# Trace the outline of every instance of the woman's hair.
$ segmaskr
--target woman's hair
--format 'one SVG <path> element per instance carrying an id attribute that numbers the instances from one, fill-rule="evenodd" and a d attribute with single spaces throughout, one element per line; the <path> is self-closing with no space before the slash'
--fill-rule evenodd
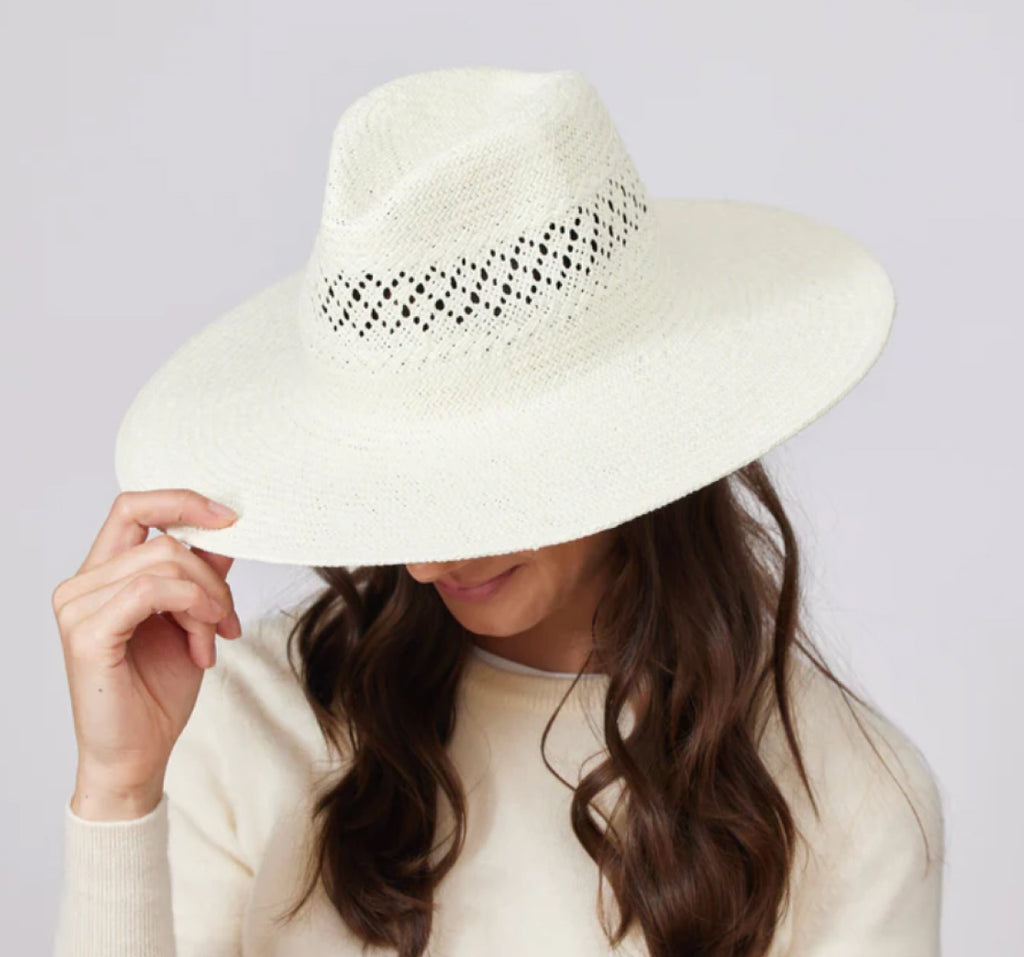
<path id="1" fill-rule="evenodd" d="M 614 893 L 621 914 L 617 928 L 604 930 L 616 945 L 638 920 L 652 957 L 753 957 L 767 952 L 781 908 L 788 902 L 796 829 L 789 806 L 757 752 L 766 706 L 775 705 L 800 778 L 818 812 L 793 726 L 788 677 L 795 646 L 835 685 L 870 708 L 821 661 L 799 618 L 799 561 L 794 533 L 770 478 L 759 460 L 723 478 L 617 527 L 609 584 L 594 613 L 590 657 L 609 678 L 603 716 L 606 756 L 577 785 L 561 779 L 574 793 L 568 823 Z M 466 797 L 446 747 L 454 730 L 456 691 L 473 639 L 433 590 L 412 578 L 404 565 L 314 568 L 325 584 L 288 632 L 288 657 L 327 741 L 346 761 L 345 773 L 317 797 L 313 812 L 315 836 L 301 897 L 282 918 L 292 920 L 319 882 L 345 924 L 364 942 L 393 948 L 403 957 L 420 957 L 431 934 L 434 892 L 461 852 L 466 832 Z M 618 783 L 627 812 L 601 830 L 589 810 L 597 794 Z M 441 795 L 454 816 L 448 843 L 433 847 Z M 774 520 L 782 544 L 739 496 L 747 492 Z M 632 701 L 636 720 L 626 736 L 621 734 L 619 716 Z M 543 761 L 554 774 L 543 749 L 560 704 L 548 721 L 539 745 Z M 292 661 L 292 641 L 297 641 L 301 666 Z"/>

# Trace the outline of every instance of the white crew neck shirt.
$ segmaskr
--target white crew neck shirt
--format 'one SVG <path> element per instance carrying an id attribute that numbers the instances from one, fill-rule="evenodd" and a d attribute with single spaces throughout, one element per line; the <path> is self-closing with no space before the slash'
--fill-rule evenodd
<path id="1" fill-rule="evenodd" d="M 481 647 L 474 642 L 471 642 L 471 650 L 479 657 L 496 667 L 515 672 L 555 678 L 576 678 L 575 673 L 554 672 L 529 666 L 497 654 Z M 589 677 L 593 672 L 586 672 L 582 677 Z"/>

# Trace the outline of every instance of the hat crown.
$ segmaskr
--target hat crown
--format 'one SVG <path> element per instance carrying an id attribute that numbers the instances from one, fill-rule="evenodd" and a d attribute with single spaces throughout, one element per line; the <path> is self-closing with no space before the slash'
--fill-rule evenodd
<path id="1" fill-rule="evenodd" d="M 659 311 L 651 300 L 665 290 L 649 195 L 610 117 L 592 84 L 577 70 L 538 72 L 489 67 L 470 67 L 430 71 L 396 78 L 359 97 L 341 116 L 333 133 L 321 222 L 305 272 L 298 313 L 302 343 L 317 387 L 367 400 L 364 389 L 376 390 L 382 405 L 395 393 L 393 376 L 415 380 L 450 412 L 463 400 L 468 410 L 480 406 L 482 386 L 496 400 L 544 389 L 576 366 L 592 361 L 613 342 L 635 336 L 637 324 L 653 324 Z"/>

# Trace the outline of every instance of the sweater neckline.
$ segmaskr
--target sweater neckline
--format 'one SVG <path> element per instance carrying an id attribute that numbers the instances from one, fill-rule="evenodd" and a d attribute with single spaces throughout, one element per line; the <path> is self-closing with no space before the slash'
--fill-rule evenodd
<path id="1" fill-rule="evenodd" d="M 491 662 L 484 655 L 470 654 L 466 659 L 463 681 L 467 693 L 495 699 L 520 710 L 549 713 L 568 694 L 562 708 L 580 712 L 603 707 L 610 676 L 603 673 L 589 672 L 579 676 L 563 676 L 559 673 L 529 673 L 510 669 Z"/>
<path id="2" fill-rule="evenodd" d="M 473 641 L 470 646 L 471 652 L 497 667 L 521 673 L 533 674 L 544 677 L 572 678 L 576 676 L 571 673 L 548 671 L 523 664 L 483 648 Z"/>

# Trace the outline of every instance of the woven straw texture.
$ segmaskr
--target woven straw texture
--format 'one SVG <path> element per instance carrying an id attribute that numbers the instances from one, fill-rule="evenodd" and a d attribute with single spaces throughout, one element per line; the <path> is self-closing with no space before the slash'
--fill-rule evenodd
<path id="1" fill-rule="evenodd" d="M 235 508 L 241 518 L 227 529 L 168 528 L 181 541 L 235 557 L 308 565 L 396 564 L 505 554 L 573 539 L 619 524 L 701 487 L 766 453 L 830 409 L 861 380 L 886 345 L 896 303 L 891 279 L 872 253 L 842 231 L 791 210 L 736 200 L 651 197 L 597 92 L 577 70 L 530 72 L 487 66 L 421 72 L 391 80 L 360 97 L 341 115 L 332 137 L 321 220 L 306 263 L 193 334 L 145 383 L 125 413 L 116 437 L 115 468 L 121 489 L 189 487 Z"/>

